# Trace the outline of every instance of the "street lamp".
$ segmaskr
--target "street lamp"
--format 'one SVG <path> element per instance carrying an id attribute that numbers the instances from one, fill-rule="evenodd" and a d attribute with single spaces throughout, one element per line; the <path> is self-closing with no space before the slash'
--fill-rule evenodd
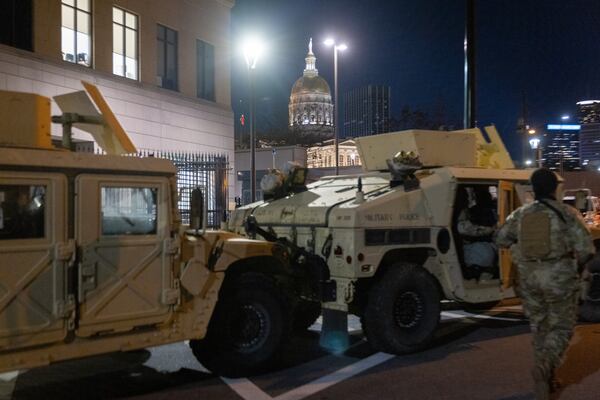
<path id="1" fill-rule="evenodd" d="M 248 70 L 250 91 L 250 111 L 249 115 L 250 119 L 249 123 L 250 127 L 250 139 L 251 169 L 250 178 L 251 184 L 251 201 L 252 203 L 256 201 L 256 149 L 255 126 L 255 104 L 254 71 L 260 56 L 263 53 L 264 47 L 261 41 L 256 38 L 250 38 L 244 42 L 243 49 L 244 56 Z"/>
<path id="2" fill-rule="evenodd" d="M 347 45 L 342 43 L 343 44 L 336 44 L 335 39 L 329 38 L 324 41 L 324 44 L 330 47 L 332 46 L 334 50 L 334 127 L 335 149 L 335 174 L 339 176 L 339 141 L 338 100 L 338 76 L 337 78 L 338 70 L 338 51 L 343 51 L 347 49 Z"/>
<path id="3" fill-rule="evenodd" d="M 529 143 L 532 149 L 535 150 L 538 167 L 541 168 L 542 166 L 542 159 L 540 142 L 541 142 L 539 138 L 535 137 L 534 137 L 529 140 Z"/>
<path id="4" fill-rule="evenodd" d="M 565 121 L 570 119 L 570 116 L 568 115 L 562 115 L 561 118 L 562 121 Z"/>

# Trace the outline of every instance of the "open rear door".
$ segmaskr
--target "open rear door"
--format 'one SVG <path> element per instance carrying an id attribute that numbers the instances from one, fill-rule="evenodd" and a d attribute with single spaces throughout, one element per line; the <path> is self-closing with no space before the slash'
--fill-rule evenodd
<path id="1" fill-rule="evenodd" d="M 514 183 L 507 181 L 500 181 L 498 188 L 498 212 L 499 224 L 502 225 L 510 214 L 515 208 L 515 192 Z M 502 289 L 507 289 L 513 286 L 516 278 L 516 270 L 513 266 L 510 251 L 509 249 L 500 248 L 499 251 L 499 262 L 502 285 Z"/>

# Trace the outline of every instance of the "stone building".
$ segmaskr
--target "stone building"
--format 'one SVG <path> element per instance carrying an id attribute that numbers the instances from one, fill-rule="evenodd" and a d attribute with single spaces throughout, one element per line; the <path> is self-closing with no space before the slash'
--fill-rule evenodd
<path id="1" fill-rule="evenodd" d="M 308 168 L 330 168 L 335 167 L 335 143 L 333 139 L 325 141 L 322 145 L 312 146 L 307 149 L 307 161 L 306 163 Z M 350 139 L 339 142 L 338 150 L 339 156 L 338 167 L 361 166 L 361 161 L 355 141 Z"/>
<path id="2" fill-rule="evenodd" d="M 299 143 L 305 144 L 309 144 L 333 138 L 334 134 L 334 107 L 332 101 L 331 91 L 327 81 L 318 75 L 318 71 L 316 67 L 316 58 L 312 50 L 312 39 L 310 39 L 308 53 L 306 59 L 306 66 L 302 76 L 293 85 L 290 97 L 289 106 L 289 127 Z"/>
<path id="3" fill-rule="evenodd" d="M 50 97 L 83 89 L 80 81 L 85 80 L 97 85 L 138 149 L 226 154 L 232 162 L 234 158 L 233 116 L 230 95 L 230 12 L 235 0 L 4 0 L 0 12 L 0 90 L 31 92 Z M 75 130 L 75 139 L 92 140 L 88 134 Z M 56 125 L 52 127 L 53 136 L 61 136 L 61 127 Z M 52 113 L 59 114 L 59 108 L 53 102 Z"/>

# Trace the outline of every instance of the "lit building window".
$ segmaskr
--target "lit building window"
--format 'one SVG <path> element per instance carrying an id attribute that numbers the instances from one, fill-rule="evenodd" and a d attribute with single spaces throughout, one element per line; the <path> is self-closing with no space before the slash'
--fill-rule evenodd
<path id="1" fill-rule="evenodd" d="M 136 80 L 138 79 L 138 16 L 117 7 L 113 7 L 113 74 Z"/>
<path id="2" fill-rule="evenodd" d="M 90 0 L 62 0 L 62 11 L 61 44 L 63 60 L 74 63 L 86 66 L 91 66 L 91 37 L 92 33 L 91 4 Z"/>

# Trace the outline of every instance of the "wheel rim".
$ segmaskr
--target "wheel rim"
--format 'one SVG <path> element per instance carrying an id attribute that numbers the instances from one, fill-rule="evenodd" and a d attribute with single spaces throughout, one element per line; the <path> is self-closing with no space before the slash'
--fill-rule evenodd
<path id="1" fill-rule="evenodd" d="M 418 325 L 423 316 L 423 302 L 420 296 L 416 293 L 412 291 L 408 291 L 400 294 L 396 299 L 394 305 L 394 318 L 397 325 L 402 328 L 412 328 Z"/>
<path id="2" fill-rule="evenodd" d="M 259 304 L 250 303 L 241 305 L 237 312 L 231 314 L 230 325 L 231 329 L 230 333 L 233 346 L 238 350 L 242 352 L 251 352 L 262 346 L 267 339 L 270 328 L 270 320 L 264 307 Z"/>

